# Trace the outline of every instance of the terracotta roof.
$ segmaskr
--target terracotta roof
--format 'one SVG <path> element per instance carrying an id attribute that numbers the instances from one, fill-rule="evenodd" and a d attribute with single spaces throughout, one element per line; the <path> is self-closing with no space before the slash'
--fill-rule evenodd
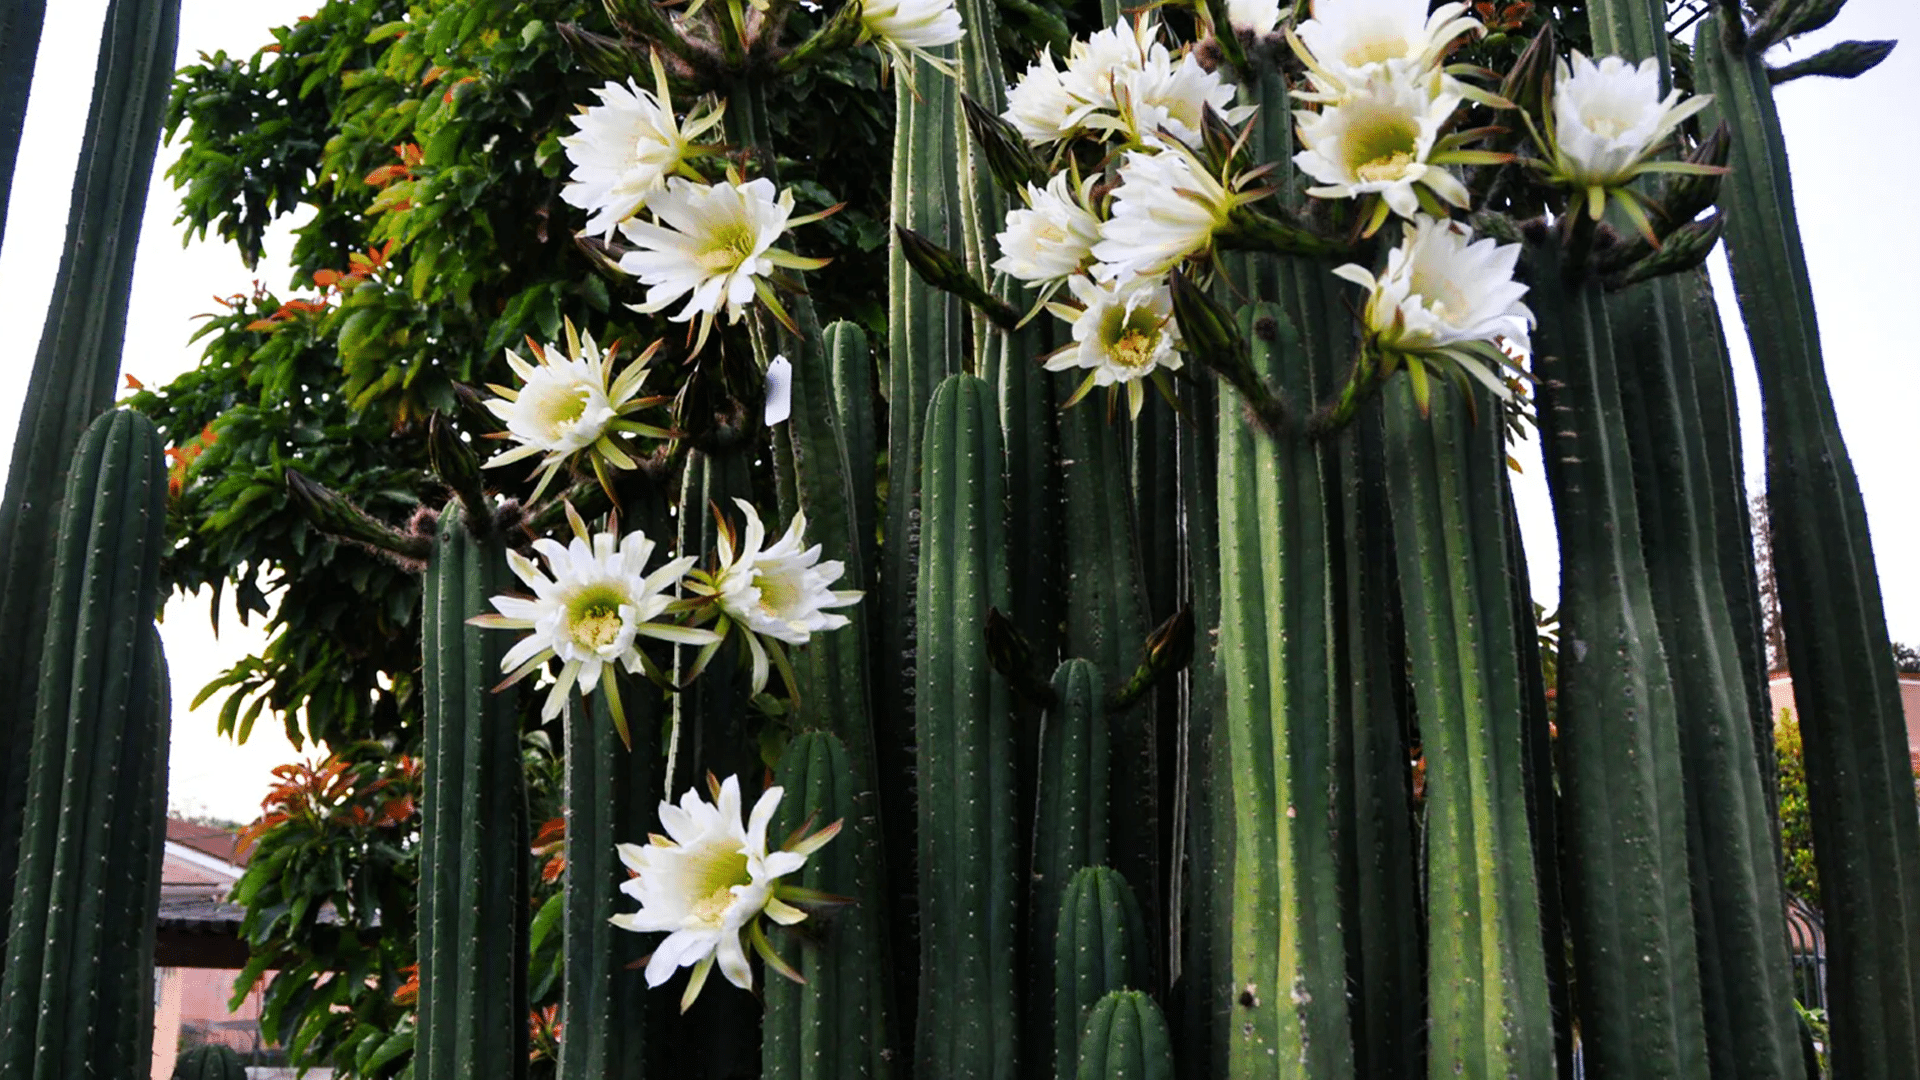
<path id="1" fill-rule="evenodd" d="M 236 852 L 236 834 L 223 828 L 179 820 L 168 817 L 165 839 L 243 868 L 247 862 L 246 856 Z"/>

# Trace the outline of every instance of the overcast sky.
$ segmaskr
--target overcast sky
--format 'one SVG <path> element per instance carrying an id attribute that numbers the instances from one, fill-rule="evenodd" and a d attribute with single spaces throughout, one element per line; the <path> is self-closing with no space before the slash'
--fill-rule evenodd
<path id="1" fill-rule="evenodd" d="M 1913 481 L 1920 416 L 1920 379 L 1915 379 L 1915 336 L 1906 322 L 1920 292 L 1920 219 L 1908 210 L 1920 164 L 1920 126 L 1911 112 L 1920 99 L 1920 7 L 1909 0 L 1853 0 L 1833 25 L 1808 42 L 1812 48 L 1848 38 L 1908 39 L 1882 67 L 1852 82 L 1807 78 L 1782 89 L 1779 98 L 1835 402 L 1865 496 L 1892 636 L 1920 644 L 1920 561 L 1909 554 L 1920 531 L 1920 486 Z M 52 288 L 106 0 L 65 0 L 49 6 L 0 261 L 0 326 L 12 327 L 15 341 L 0 384 L 0 446 L 11 446 L 32 354 Z M 175 809 L 251 820 L 270 783 L 269 768 L 300 756 L 265 716 L 244 748 L 214 734 L 217 700 L 189 715 L 186 704 L 208 679 L 265 643 L 258 626 L 242 628 L 228 606 L 217 640 L 208 628 L 205 597 L 171 601 L 163 624 L 176 697 L 170 798 Z M 232 251 L 212 242 L 181 248 L 171 186 L 160 177 L 178 151 L 162 147 L 130 297 L 125 371 L 154 386 L 195 365 L 192 315 L 210 310 L 213 296 L 248 291 L 252 278 Z M 312 11 L 319 0 L 183 0 L 179 63 L 222 49 L 243 58 L 271 40 L 268 30 Z M 1537 449 L 1528 447 L 1518 491 L 1537 598 L 1553 607 L 1557 590 L 1556 550 Z M 1723 265 L 1716 255 L 1716 281 L 1736 354 L 1749 480 L 1762 483 L 1757 392 Z M 289 239 L 284 227 L 273 234 L 258 275 L 277 291 L 287 287 Z"/>

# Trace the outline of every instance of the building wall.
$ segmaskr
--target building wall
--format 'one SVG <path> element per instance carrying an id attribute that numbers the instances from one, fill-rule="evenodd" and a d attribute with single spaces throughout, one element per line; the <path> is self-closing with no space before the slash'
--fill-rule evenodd
<path id="1" fill-rule="evenodd" d="M 1920 676 L 1902 674 L 1899 678 L 1899 686 L 1907 729 L 1910 754 L 1920 754 Z M 1791 675 L 1779 674 L 1771 677 L 1769 681 L 1769 690 L 1773 715 L 1777 718 L 1783 709 L 1789 712 L 1795 712 Z"/>

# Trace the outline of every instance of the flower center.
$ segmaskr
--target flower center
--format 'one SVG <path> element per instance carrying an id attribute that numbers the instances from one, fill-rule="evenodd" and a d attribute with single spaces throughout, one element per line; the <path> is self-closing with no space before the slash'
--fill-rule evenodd
<path id="1" fill-rule="evenodd" d="M 1387 155 L 1370 160 L 1358 166 L 1354 171 L 1361 181 L 1376 182 L 1397 180 L 1404 176 L 1413 160 L 1411 154 L 1405 151 L 1395 151 Z"/>
<path id="2" fill-rule="evenodd" d="M 801 590 L 789 575 L 756 573 L 752 582 L 759 593 L 759 607 L 771 617 L 782 618 L 799 603 Z"/>
<path id="3" fill-rule="evenodd" d="M 1152 364 L 1158 335 L 1150 336 L 1138 329 L 1129 328 L 1109 350 L 1115 364 L 1135 370 L 1142 369 Z"/>
<path id="4" fill-rule="evenodd" d="M 738 269 L 753 252 L 755 245 L 754 233 L 745 223 L 735 221 L 722 226 L 710 234 L 708 249 L 696 259 L 702 268 L 711 272 L 726 272 Z"/>
<path id="5" fill-rule="evenodd" d="M 702 922 L 712 926 L 720 925 L 726 912 L 736 898 L 731 890 L 734 886 L 752 884 L 746 854 L 722 848 L 711 852 L 701 861 L 689 882 L 689 892 L 698 898 L 691 904 L 691 913 Z"/>
<path id="6" fill-rule="evenodd" d="M 1584 124 L 1590 132 L 1604 139 L 1616 139 L 1632 126 L 1628 121 L 1616 116 L 1589 116 L 1584 118 Z"/>
<path id="7" fill-rule="evenodd" d="M 587 650 L 599 652 L 617 643 L 625 626 L 619 609 L 626 601 L 626 597 L 612 589 L 601 588 L 590 591 L 576 598 L 569 606 L 569 632 L 575 643 Z"/>

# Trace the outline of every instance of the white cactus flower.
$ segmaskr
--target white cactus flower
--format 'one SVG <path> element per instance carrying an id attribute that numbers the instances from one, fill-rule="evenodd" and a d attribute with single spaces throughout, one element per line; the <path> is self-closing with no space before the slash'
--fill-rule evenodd
<path id="1" fill-rule="evenodd" d="M 695 140 L 719 122 L 722 112 L 716 108 L 690 118 L 684 125 L 676 119 L 662 63 L 654 56 L 656 90 L 648 91 L 629 78 L 627 83 L 610 82 L 594 91 L 602 104 L 585 108 L 572 119 L 578 131 L 559 140 L 573 166 L 569 183 L 561 190 L 562 201 L 590 212 L 584 232 L 610 239 L 619 224 L 641 210 L 650 196 L 664 188 L 668 177 L 681 168 Z"/>
<path id="2" fill-rule="evenodd" d="M 1695 96 L 1683 102 L 1679 90 L 1660 96 L 1658 64 L 1651 58 L 1636 66 L 1611 55 L 1596 62 L 1575 51 L 1570 64 L 1564 60 L 1558 63 L 1553 103 L 1552 150 L 1554 174 L 1571 186 L 1591 193 L 1622 186 L 1647 169 L 1645 160 L 1682 122 L 1710 104 L 1711 95 Z"/>
<path id="3" fill-rule="evenodd" d="M 496 397 L 484 405 L 508 427 L 499 437 L 519 444 L 496 454 L 485 463 L 486 469 L 501 466 L 538 454 L 546 455 L 540 466 L 540 479 L 529 501 L 537 501 L 564 463 L 576 454 L 587 452 L 605 484 L 605 468 L 632 469 L 637 464 L 619 443 L 625 433 L 659 438 L 672 437 L 670 430 L 626 419 L 622 416 L 665 399 L 636 397 L 659 345 L 648 348 L 609 386 L 613 354 L 603 354 L 590 334 L 581 336 L 570 321 L 565 323 L 566 348 L 529 342 L 538 364 L 530 363 L 512 349 L 506 352 L 507 363 L 521 382 L 519 390 L 489 383 Z"/>
<path id="4" fill-rule="evenodd" d="M 799 976 L 773 953 L 760 920 L 762 916 L 784 926 L 804 921 L 807 913 L 782 898 L 803 893 L 778 880 L 801 870 L 809 856 L 838 834 L 838 821 L 785 847 L 770 849 L 767 832 L 785 792 L 778 786 L 768 788 L 756 802 L 744 825 L 738 777 L 715 784 L 710 776 L 711 803 L 689 788 L 677 806 L 663 800 L 658 809 L 664 835 L 654 834 L 647 845 L 619 844 L 616 852 L 633 875 L 620 890 L 641 903 L 639 911 L 612 916 L 612 926 L 637 933 L 667 933 L 647 962 L 645 976 L 649 987 L 659 987 L 680 967 L 694 967 L 680 1003 L 683 1012 L 695 1001 L 716 962 L 727 981 L 742 989 L 752 990 L 753 978 L 745 947 L 749 943 L 777 970 L 800 982 Z"/>
<path id="5" fill-rule="evenodd" d="M 849 617 L 827 610 L 856 604 L 864 594 L 856 590 L 835 591 L 831 586 L 845 574 L 844 564 L 836 560 L 821 561 L 821 546 L 805 547 L 806 516 L 797 512 L 785 534 L 768 546 L 765 527 L 751 503 L 735 499 L 746 520 L 744 536 L 737 539 L 730 524 L 722 520 L 717 534 L 718 566 L 712 573 L 694 572 L 687 583 L 691 594 L 711 598 L 723 617 L 722 636 L 734 625 L 743 630 L 752 663 L 752 689 L 759 694 L 768 680 L 770 663 L 779 659 L 778 647 L 771 644 L 805 645 L 815 633 L 849 626 Z M 706 655 L 695 666 L 703 668 Z"/>
<path id="6" fill-rule="evenodd" d="M 1510 362 L 1495 342 L 1503 340 L 1522 352 L 1528 349 L 1533 313 L 1520 301 L 1527 289 L 1512 277 L 1521 251 L 1520 245 L 1501 245 L 1489 237 L 1474 241 L 1471 229 L 1456 222 L 1436 221 L 1423 214 L 1415 216 L 1398 247 L 1389 252 L 1386 269 L 1377 278 L 1358 264 L 1341 265 L 1332 272 L 1369 290 L 1362 316 L 1370 344 L 1382 352 L 1405 357 L 1451 360 L 1504 397 L 1508 393 L 1496 372 Z"/>
<path id="7" fill-rule="evenodd" d="M 1234 107 L 1235 90 L 1217 74 L 1205 70 L 1191 54 L 1177 58 L 1158 38 L 1159 24 L 1145 18 L 1130 22 L 1124 19 L 1072 45 L 1063 71 L 1046 52 L 1009 91 L 1005 118 L 1032 144 L 1041 145 L 1088 133 L 1147 146 L 1163 146 L 1162 128 L 1185 145 L 1198 147 L 1204 108 L 1210 104 L 1235 124 L 1254 114 L 1251 106 Z"/>
<path id="8" fill-rule="evenodd" d="M 1271 34 L 1276 30 L 1284 12 L 1279 0 L 1229 0 L 1227 5 L 1229 22 L 1234 29 L 1250 31 L 1257 35 Z"/>
<path id="9" fill-rule="evenodd" d="M 1142 69 L 1130 72 L 1120 85 L 1120 128 L 1133 142 L 1148 146 L 1166 146 L 1163 133 L 1196 150 L 1201 146 L 1203 115 L 1209 104 L 1233 125 L 1245 121 L 1258 110 L 1252 106 L 1233 106 L 1237 91 L 1216 72 L 1208 72 L 1191 52 L 1174 61 L 1164 45 L 1154 44 Z"/>
<path id="10" fill-rule="evenodd" d="M 1295 49 L 1307 66 L 1315 88 L 1296 94 L 1306 100 L 1337 102 L 1365 83 L 1383 75 L 1420 81 L 1436 76 L 1441 59 L 1459 36 L 1484 29 L 1478 20 L 1464 15 L 1466 3 L 1446 3 L 1429 13 L 1427 0 L 1313 0 L 1312 16 L 1291 32 Z"/>
<path id="11" fill-rule="evenodd" d="M 1119 170 L 1120 185 L 1115 194 L 1108 220 L 1101 227 L 1102 238 L 1091 250 L 1097 260 L 1093 277 L 1108 282 L 1135 276 L 1159 277 L 1188 257 L 1203 255 L 1210 249 L 1214 232 L 1227 224 L 1233 208 L 1249 199 L 1211 176 L 1185 153 L 1172 150 L 1159 153 L 1128 151 Z"/>
<path id="12" fill-rule="evenodd" d="M 509 685 L 557 657 L 563 665 L 542 709 L 543 721 L 557 717 L 576 683 L 584 695 L 596 689 L 607 666 L 618 664 L 630 673 L 642 671 L 639 638 L 693 645 L 707 645 L 719 639 L 713 631 L 675 624 L 668 613 L 674 602 L 673 590 L 696 561 L 692 556 L 669 560 L 649 573 L 646 567 L 657 545 L 639 530 L 617 539 L 612 533 L 588 534 L 583 521 L 568 508 L 576 536 L 567 546 L 545 537 L 533 541 L 534 550 L 545 559 L 551 579 L 529 558 L 509 549 L 507 556 L 514 573 L 535 593 L 531 598 L 507 595 L 490 598 L 497 613 L 473 617 L 469 622 L 482 627 L 531 631 L 508 651 L 501 663 Z M 619 710 L 616 683 L 609 678 L 606 685 L 624 738 L 624 718 Z"/>
<path id="13" fill-rule="evenodd" d="M 1054 174 L 1044 189 L 1030 184 L 1025 188 L 1026 207 L 1009 211 L 1005 230 L 995 236 L 1002 256 L 991 267 L 1031 285 L 1054 285 L 1078 271 L 1090 258 L 1093 246 L 1100 238 L 1101 221 L 1088 208 L 1091 190 L 1098 177 L 1088 176 L 1075 190 L 1067 173 Z"/>
<path id="14" fill-rule="evenodd" d="M 1126 385 L 1130 415 L 1137 417 L 1144 400 L 1144 380 L 1162 370 L 1177 370 L 1184 364 L 1177 348 L 1181 340 L 1177 322 L 1173 318 L 1170 292 L 1162 279 L 1138 277 L 1098 284 L 1081 275 L 1069 279 L 1069 287 L 1082 306 L 1079 310 L 1063 304 L 1049 305 L 1055 314 L 1072 322 L 1073 343 L 1052 354 L 1045 362 L 1046 369 L 1055 371 L 1085 369 L 1089 374 L 1067 404 L 1072 405 L 1097 386 Z"/>
<path id="15" fill-rule="evenodd" d="M 1308 189 L 1308 194 L 1323 198 L 1353 198 L 1377 193 L 1394 212 L 1411 218 L 1421 207 L 1414 185 L 1422 185 L 1448 204 L 1465 208 L 1470 198 L 1462 182 L 1433 160 L 1439 131 L 1460 103 L 1460 96 L 1447 90 L 1433 95 L 1422 79 L 1381 71 L 1359 84 L 1337 104 L 1315 111 L 1295 111 L 1299 140 L 1305 148 L 1293 157 L 1297 166 L 1319 184 Z"/>
<path id="16" fill-rule="evenodd" d="M 862 40 L 872 40 L 879 46 L 904 78 L 911 69 L 911 58 L 917 56 L 938 70 L 952 74 L 951 61 L 932 55 L 930 49 L 960 41 L 966 31 L 953 0 L 861 0 Z"/>
<path id="17" fill-rule="evenodd" d="M 1094 104 L 1076 97 L 1066 86 L 1060 69 L 1050 51 L 1045 51 L 1027 70 L 1007 92 L 1007 107 L 1002 115 L 1031 145 L 1042 145 L 1067 139 L 1081 131 L 1086 117 L 1097 108 Z"/>
<path id="18" fill-rule="evenodd" d="M 1152 19 L 1142 18 L 1131 22 L 1122 18 L 1106 29 L 1094 32 L 1084 41 L 1074 41 L 1061 79 L 1069 93 L 1101 110 L 1118 111 L 1117 87 L 1124 86 L 1131 76 L 1143 70 L 1156 49 L 1165 54 L 1165 46 L 1158 43 L 1158 26 Z"/>
<path id="19" fill-rule="evenodd" d="M 646 302 L 633 308 L 642 313 L 658 312 L 685 296 L 686 304 L 670 318 L 680 323 L 702 315 L 701 343 L 715 316 L 724 309 L 732 322 L 738 320 L 753 297 L 773 298 L 766 278 L 778 267 L 813 269 L 825 264 L 790 254 L 772 245 L 791 225 L 817 218 L 794 219 L 792 191 L 776 192 L 772 182 L 764 177 L 744 183 L 734 179 L 711 185 L 693 183 L 677 177 L 669 180 L 666 190 L 650 198 L 648 208 L 659 224 L 628 220 L 620 230 L 639 250 L 629 252 L 620 259 L 619 267 L 649 286 Z"/>

